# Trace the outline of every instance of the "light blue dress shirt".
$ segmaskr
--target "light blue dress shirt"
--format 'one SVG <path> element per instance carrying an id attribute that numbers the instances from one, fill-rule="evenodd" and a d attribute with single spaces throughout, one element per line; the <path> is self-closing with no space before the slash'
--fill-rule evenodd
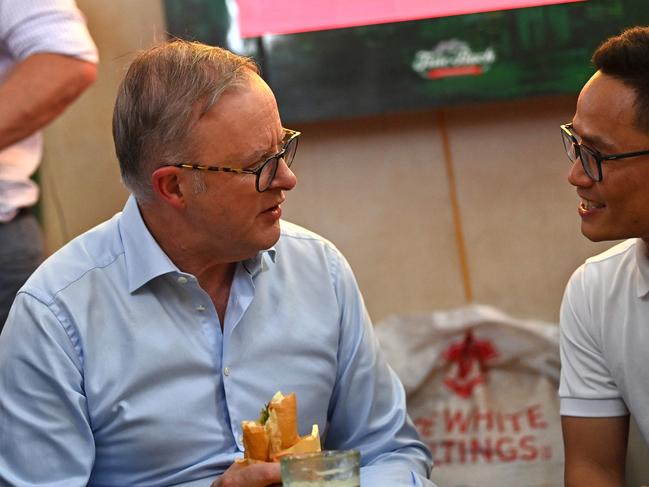
<path id="1" fill-rule="evenodd" d="M 317 422 L 326 449 L 359 449 L 362 456 L 362 482 L 369 487 L 427 485 L 431 458 L 406 414 L 403 388 L 381 354 L 349 264 L 331 243 L 297 226 L 282 221 L 282 235 L 275 247 L 237 265 L 222 330 L 214 305 L 193 276 L 179 270 L 162 251 L 145 226 L 134 198 L 130 198 L 123 212 L 76 239 L 50 257 L 28 281 L 18 295 L 0 339 L 0 486 L 207 486 L 242 453 L 241 420 L 257 418 L 260 408 L 278 391 L 297 394 L 300 435 L 306 435 Z"/>

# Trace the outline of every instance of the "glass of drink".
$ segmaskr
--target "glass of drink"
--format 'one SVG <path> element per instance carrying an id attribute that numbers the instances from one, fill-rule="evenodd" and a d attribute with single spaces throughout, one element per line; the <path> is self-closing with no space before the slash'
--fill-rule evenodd
<path id="1" fill-rule="evenodd" d="M 360 453 L 355 450 L 330 450 L 326 451 L 289 455 L 280 458 L 283 487 L 360 487 Z"/>

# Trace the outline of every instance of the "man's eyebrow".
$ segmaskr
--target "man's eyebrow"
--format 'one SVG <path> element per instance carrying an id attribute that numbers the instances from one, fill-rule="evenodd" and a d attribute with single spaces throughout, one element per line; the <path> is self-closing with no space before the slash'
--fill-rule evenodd
<path id="1" fill-rule="evenodd" d="M 254 161 L 253 164 L 258 162 L 262 160 L 264 158 L 270 155 L 270 151 L 261 149 L 254 152 L 250 154 L 247 158 L 247 160 L 252 161 Z"/>
<path id="2" fill-rule="evenodd" d="M 262 162 L 276 154 L 281 149 L 284 138 L 283 134 L 282 137 L 278 144 L 272 149 L 261 149 L 251 153 L 245 160 L 250 162 L 246 167 L 253 167 L 258 164 Z"/>
<path id="3" fill-rule="evenodd" d="M 604 138 L 599 136 L 587 136 L 582 139 L 586 141 L 586 145 L 591 146 L 592 144 L 596 148 L 602 152 L 607 153 L 612 153 L 616 151 L 616 147 L 613 143 L 608 141 Z"/>
<path id="4" fill-rule="evenodd" d="M 589 147 L 593 146 L 599 150 L 603 152 L 615 152 L 616 147 L 613 143 L 607 140 L 603 137 L 598 135 L 585 133 L 585 134 L 577 130 L 573 124 L 573 130 L 579 137 L 581 139 L 580 142 Z"/>

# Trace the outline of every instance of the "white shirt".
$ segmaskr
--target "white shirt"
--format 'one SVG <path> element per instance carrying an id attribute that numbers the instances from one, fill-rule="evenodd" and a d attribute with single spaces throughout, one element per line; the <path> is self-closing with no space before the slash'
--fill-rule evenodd
<path id="1" fill-rule="evenodd" d="M 567 286 L 561 308 L 561 354 L 562 368 L 559 392 L 561 400 L 561 416 L 602 417 L 633 414 L 645 439 L 649 441 L 649 376 L 646 372 L 646 359 L 649 346 L 649 264 L 646 245 L 641 239 L 630 239 L 587 261 L 575 271 Z"/>
<path id="2" fill-rule="evenodd" d="M 36 53 L 54 53 L 72 56 L 90 62 L 97 62 L 98 58 L 96 47 L 87 29 L 83 16 L 76 6 L 73 0 L 0 0 L 0 84 L 4 81 L 13 67 L 19 62 Z M 42 152 L 42 135 L 39 131 L 9 147 L 0 151 L 0 221 L 8 221 L 12 219 L 18 208 L 33 205 L 38 200 L 38 188 L 30 178 L 40 163 Z"/>

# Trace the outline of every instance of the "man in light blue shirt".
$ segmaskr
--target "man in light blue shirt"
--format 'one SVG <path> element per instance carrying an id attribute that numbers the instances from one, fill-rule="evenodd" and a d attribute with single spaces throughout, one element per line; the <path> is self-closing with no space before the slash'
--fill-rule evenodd
<path id="1" fill-rule="evenodd" d="M 360 449 L 363 485 L 374 487 L 429 485 L 430 456 L 407 416 L 403 388 L 382 356 L 351 269 L 334 245 L 309 231 L 280 220 L 282 201 L 298 180 L 290 169 L 300 133 L 282 127 L 273 94 L 250 62 L 223 49 L 178 40 L 141 53 L 132 64 L 119 90 L 113 121 L 115 144 L 124 182 L 132 192 L 123 212 L 69 243 L 41 266 L 19 292 L 0 340 L 0 485 L 95 486 L 268 486 L 282 481 L 277 463 L 243 465 L 232 462 L 243 453 L 241 421 L 257 417 L 260 408 L 278 391 L 297 393 L 299 434 L 306 435 L 317 422 L 325 449 Z"/>

